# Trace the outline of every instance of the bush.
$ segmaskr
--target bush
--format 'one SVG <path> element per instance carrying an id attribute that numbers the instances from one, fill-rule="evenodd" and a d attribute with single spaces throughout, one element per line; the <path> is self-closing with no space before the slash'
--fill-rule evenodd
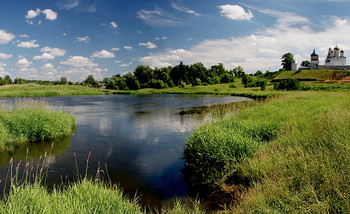
<path id="1" fill-rule="evenodd" d="M 285 80 L 281 80 L 281 82 L 279 83 L 274 83 L 274 89 L 277 90 L 299 90 L 301 89 L 301 85 L 299 80 L 295 79 L 289 79 Z"/>

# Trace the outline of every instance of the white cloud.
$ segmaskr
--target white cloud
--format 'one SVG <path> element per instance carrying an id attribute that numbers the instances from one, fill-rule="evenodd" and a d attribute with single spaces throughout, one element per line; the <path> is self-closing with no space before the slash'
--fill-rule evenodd
<path id="1" fill-rule="evenodd" d="M 52 21 L 57 19 L 58 14 L 50 9 L 46 9 L 41 12 L 44 14 L 45 14 L 46 18 L 47 19 Z"/>
<path id="2" fill-rule="evenodd" d="M 220 12 L 221 16 L 224 16 L 229 19 L 234 20 L 249 20 L 254 17 L 253 16 L 253 15 L 249 9 L 248 12 L 245 12 L 244 8 L 238 5 L 233 5 L 228 4 L 224 5 L 218 6 L 221 10 Z"/>
<path id="3" fill-rule="evenodd" d="M 0 59 L 8 59 L 13 57 L 13 55 L 0 52 Z"/>
<path id="4" fill-rule="evenodd" d="M 113 22 L 110 22 L 111 26 L 115 29 L 119 28 L 118 27 L 118 26 L 115 22 L 111 21 Z"/>
<path id="5" fill-rule="evenodd" d="M 5 68 L 4 67 L 8 65 L 2 62 L 0 62 L 0 71 L 3 77 L 4 75 L 3 73 L 7 73 L 5 75 L 7 75 L 8 73 L 3 71 L 5 71 Z"/>
<path id="6" fill-rule="evenodd" d="M 53 56 L 61 56 L 65 55 L 66 51 L 63 49 L 56 48 L 52 48 L 45 46 L 47 47 L 42 48 L 41 51 L 42 52 L 49 53 Z"/>
<path id="7" fill-rule="evenodd" d="M 2 30 L 0 28 L 0 44 L 6 44 L 10 42 L 11 40 L 15 38 L 15 35 L 11 33 L 6 32 L 8 31 Z"/>
<path id="8" fill-rule="evenodd" d="M 65 37 L 66 35 L 67 37 L 67 33 L 66 33 L 61 34 Z"/>
<path id="9" fill-rule="evenodd" d="M 94 52 L 92 56 L 90 57 L 95 58 L 111 58 L 115 57 L 114 53 L 110 52 L 106 50 L 104 50 L 100 51 Z"/>
<path id="10" fill-rule="evenodd" d="M 41 12 L 41 11 L 38 7 L 35 11 L 33 10 L 29 10 L 25 16 L 26 19 L 30 19 L 34 18 L 40 14 Z"/>
<path id="11" fill-rule="evenodd" d="M 129 67 L 133 62 L 132 60 L 131 62 L 118 65 L 121 67 Z"/>
<path id="12" fill-rule="evenodd" d="M 20 37 L 23 38 L 28 38 L 30 37 L 26 34 L 20 34 Z"/>
<path id="13" fill-rule="evenodd" d="M 159 41 L 160 40 L 165 40 L 169 39 L 165 36 L 163 37 L 155 37 L 155 40 Z"/>
<path id="14" fill-rule="evenodd" d="M 17 62 L 16 65 L 22 68 L 26 68 L 33 63 L 27 60 L 27 59 L 23 57 L 24 58 L 20 58 Z"/>
<path id="15" fill-rule="evenodd" d="M 31 25 L 35 24 L 34 23 L 34 22 L 30 20 L 26 20 L 27 23 Z"/>
<path id="16" fill-rule="evenodd" d="M 139 43 L 139 46 L 145 46 L 146 48 L 151 49 L 157 48 L 157 46 L 153 43 L 149 41 L 146 43 Z"/>
<path id="17" fill-rule="evenodd" d="M 128 50 L 132 50 L 133 48 L 130 46 L 124 46 L 124 49 Z"/>
<path id="18" fill-rule="evenodd" d="M 55 56 L 54 56 L 49 53 L 44 53 L 40 56 L 34 56 L 33 59 L 36 60 L 51 60 L 55 59 Z"/>
<path id="19" fill-rule="evenodd" d="M 119 48 L 112 48 L 111 51 L 119 51 L 121 49 Z"/>
<path id="20" fill-rule="evenodd" d="M 79 5 L 79 0 L 71 0 L 65 4 L 61 5 L 60 9 L 61 9 L 69 10 L 75 8 Z"/>
<path id="21" fill-rule="evenodd" d="M 55 72 L 57 72 L 57 68 L 56 70 L 53 65 L 51 63 L 48 63 L 44 64 L 41 68 L 41 70 Z"/>
<path id="22" fill-rule="evenodd" d="M 97 67 L 98 67 L 98 64 L 93 62 L 92 60 L 86 57 L 80 56 L 70 56 L 66 61 L 60 62 L 60 63 L 64 65 L 68 65 L 79 68 L 86 67 L 90 68 Z"/>
<path id="23" fill-rule="evenodd" d="M 87 36 L 83 37 L 76 37 L 76 41 L 79 42 L 84 43 L 88 43 L 90 40 L 91 39 Z"/>
<path id="24" fill-rule="evenodd" d="M 299 63 L 304 60 L 310 60 L 310 55 L 314 48 L 316 48 L 316 52 L 320 55 L 321 61 L 326 55 L 329 47 L 334 47 L 336 44 L 345 51 L 345 55 L 350 53 L 350 41 L 345 37 L 334 37 L 334 31 L 339 35 L 350 35 L 350 20 L 342 18 L 336 17 L 331 18 L 331 23 L 325 24 L 321 30 L 312 30 L 307 25 L 307 20 L 294 14 L 290 14 L 292 20 L 300 20 L 299 25 L 281 25 L 281 21 L 277 20 L 276 25 L 270 28 L 267 28 L 253 34 L 241 37 L 235 37 L 224 39 L 217 39 L 205 40 L 200 42 L 186 50 L 182 49 L 171 49 L 155 54 L 150 54 L 147 56 L 140 58 L 140 62 L 150 65 L 152 67 L 165 67 L 171 65 L 178 65 L 181 60 L 186 64 L 192 64 L 197 62 L 201 62 L 207 67 L 220 63 L 224 64 L 225 68 L 231 69 L 237 66 L 242 66 L 249 74 L 258 70 L 278 70 L 281 66 L 281 57 L 284 53 L 291 52 Z M 329 21 L 330 18 L 326 17 Z"/>
<path id="25" fill-rule="evenodd" d="M 37 41 L 36 40 L 32 40 L 30 41 L 22 42 L 17 45 L 17 47 L 26 48 L 35 48 L 39 47 L 39 44 L 36 44 Z"/>
<path id="26" fill-rule="evenodd" d="M 137 18 L 139 18 L 149 25 L 163 26 L 176 25 L 181 23 L 177 18 L 173 17 L 160 9 L 156 7 L 154 10 L 147 10 L 143 9 L 137 12 Z"/>
<path id="27" fill-rule="evenodd" d="M 191 10 L 185 7 L 180 6 L 173 2 L 172 5 L 172 7 L 176 10 L 186 13 L 194 15 L 199 17 L 200 16 L 201 16 L 199 13 L 193 10 Z"/>

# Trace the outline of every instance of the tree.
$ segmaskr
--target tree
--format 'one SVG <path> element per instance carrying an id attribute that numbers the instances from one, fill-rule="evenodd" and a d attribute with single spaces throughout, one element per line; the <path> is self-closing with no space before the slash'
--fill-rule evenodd
<path id="1" fill-rule="evenodd" d="M 4 78 L 5 84 L 12 84 L 12 81 L 9 75 L 6 75 Z"/>
<path id="2" fill-rule="evenodd" d="M 301 64 L 301 66 L 308 67 L 312 66 L 311 65 L 310 61 L 304 60 L 306 61 L 302 61 Z"/>
<path id="3" fill-rule="evenodd" d="M 93 75 L 89 75 L 84 82 L 89 85 L 92 86 L 97 85 L 97 81 L 94 79 Z"/>
<path id="4" fill-rule="evenodd" d="M 135 69 L 134 74 L 134 75 L 138 80 L 141 85 L 145 83 L 147 83 L 153 79 L 154 79 L 154 72 L 152 68 L 148 66 L 140 65 Z"/>
<path id="5" fill-rule="evenodd" d="M 136 90 L 140 89 L 140 84 L 138 80 L 135 76 L 131 75 L 133 74 L 129 72 L 129 73 L 126 74 L 122 77 L 125 78 L 125 83 L 127 87 L 131 90 Z"/>
<path id="6" fill-rule="evenodd" d="M 282 56 L 282 61 L 281 65 L 282 65 L 284 69 L 288 71 L 292 69 L 292 65 L 294 61 L 294 57 L 293 54 L 289 53 L 287 53 Z"/>
<path id="7" fill-rule="evenodd" d="M 60 79 L 59 84 L 66 85 L 67 83 L 67 78 L 64 76 L 63 75 Z"/>

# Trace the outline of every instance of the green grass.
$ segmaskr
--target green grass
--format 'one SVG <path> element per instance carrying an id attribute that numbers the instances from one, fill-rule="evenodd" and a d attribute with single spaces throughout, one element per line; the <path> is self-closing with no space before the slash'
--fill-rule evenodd
<path id="1" fill-rule="evenodd" d="M 95 182 L 85 179 L 81 181 L 70 185 L 62 191 L 56 188 L 49 193 L 47 189 L 38 183 L 22 185 L 12 185 L 9 195 L 2 200 L 0 204 L 0 212 L 3 213 L 80 213 L 118 213 L 122 214 L 129 213 L 143 213 L 143 209 L 138 204 L 136 199 L 129 200 L 125 197 L 120 189 L 116 187 L 112 187 L 110 188 L 99 182 Z"/>
<path id="2" fill-rule="evenodd" d="M 328 79 L 334 72 L 340 72 L 342 71 L 338 71 L 329 69 L 316 69 L 314 70 L 303 70 L 299 72 L 300 71 L 283 71 L 281 72 L 274 78 L 275 80 L 292 78 L 293 79 L 315 79 L 319 81 L 323 81 Z"/>
<path id="3" fill-rule="evenodd" d="M 350 137 L 349 133 L 350 127 L 350 93 L 340 92 L 290 92 L 285 96 L 258 103 L 254 106 L 239 112 L 236 116 L 207 124 L 201 127 L 190 136 L 185 149 L 185 158 L 188 165 L 196 175 L 192 181 L 196 184 L 205 184 L 217 189 L 224 189 L 231 185 L 244 185 L 241 198 L 237 201 L 238 205 L 226 212 L 255 213 L 345 213 L 350 212 Z M 249 185 L 243 182 L 248 181 Z"/>
<path id="4" fill-rule="evenodd" d="M 148 88 L 135 91 L 108 90 L 110 94 L 133 94 L 137 95 L 158 94 L 209 94 L 216 95 L 239 96 L 243 96 L 255 99 L 266 99 L 264 98 L 280 95 L 282 95 L 284 92 L 273 91 L 272 86 L 269 86 L 266 91 L 261 91 L 260 87 L 252 88 L 244 88 L 243 84 L 241 83 L 241 79 L 236 79 L 233 84 L 237 87 L 233 88 L 228 87 L 231 83 L 227 84 L 223 84 L 203 86 L 194 86 L 196 87 L 189 86 L 185 88 L 181 88 L 177 87 L 162 89 L 154 89 Z"/>
<path id="5" fill-rule="evenodd" d="M 81 86 L 71 85 L 47 85 L 27 84 L 21 85 L 10 85 L 0 86 L 0 97 L 36 97 L 59 96 L 63 96 L 84 95 L 102 95 L 103 93 L 102 89 L 90 88 Z"/>
<path id="6" fill-rule="evenodd" d="M 66 136 L 71 134 L 76 125 L 76 120 L 73 115 L 57 111 L 50 110 L 45 102 L 33 100 L 24 100 L 22 101 L 17 101 L 13 108 L 5 105 L 0 108 L 0 151 L 10 151 L 17 147 L 20 147 L 25 144 L 49 141 L 61 137 Z"/>

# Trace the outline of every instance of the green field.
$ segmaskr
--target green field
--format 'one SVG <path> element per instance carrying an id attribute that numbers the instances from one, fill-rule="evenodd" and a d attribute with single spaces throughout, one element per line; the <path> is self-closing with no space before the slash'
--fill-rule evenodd
<path id="1" fill-rule="evenodd" d="M 59 96 L 63 96 L 84 95 L 102 95 L 103 93 L 102 89 L 90 88 L 81 86 L 71 85 L 48 85 L 28 84 L 21 85 L 10 85 L 0 86 L 0 97 L 36 97 Z"/>
<path id="2" fill-rule="evenodd" d="M 282 97 L 273 98 L 268 101 L 259 102 L 254 106 L 240 111 L 236 116 L 206 124 L 198 129 L 189 137 L 184 156 L 188 167 L 196 172 L 191 178 L 192 184 L 208 186 L 217 192 L 224 192 L 239 187 L 240 198 L 234 202 L 238 204 L 227 210 L 227 212 L 250 213 L 344 213 L 350 212 L 350 137 L 349 133 L 350 125 L 350 116 L 348 108 L 350 104 L 350 92 L 291 92 Z"/>
<path id="3" fill-rule="evenodd" d="M 320 70 L 315 69 L 317 70 L 313 70 L 293 71 L 281 71 L 274 79 L 274 80 L 287 79 L 291 78 L 294 79 L 314 79 L 319 81 L 323 81 L 328 79 L 334 72 L 339 72 L 341 71 L 337 71 L 328 69 L 318 69 Z"/>

